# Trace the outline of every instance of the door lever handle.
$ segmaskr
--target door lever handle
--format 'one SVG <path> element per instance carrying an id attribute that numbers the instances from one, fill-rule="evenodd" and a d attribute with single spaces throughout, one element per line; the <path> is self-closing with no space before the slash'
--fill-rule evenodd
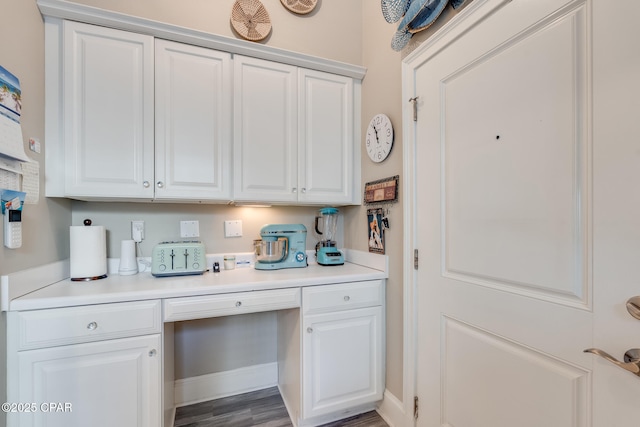
<path id="1" fill-rule="evenodd" d="M 587 353 L 591 353 L 597 355 L 622 368 L 640 377 L 640 349 L 631 349 L 626 352 L 624 356 L 624 363 L 618 360 L 606 352 L 596 348 L 590 348 L 583 351 Z"/>
<path id="2" fill-rule="evenodd" d="M 631 298 L 626 302 L 626 306 L 627 310 L 631 316 L 639 320 L 640 320 L 640 296 L 636 296 Z"/>

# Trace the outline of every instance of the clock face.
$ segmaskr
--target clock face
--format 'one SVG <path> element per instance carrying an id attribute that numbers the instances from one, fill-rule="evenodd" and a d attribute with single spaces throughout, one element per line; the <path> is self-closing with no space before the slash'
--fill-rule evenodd
<path id="1" fill-rule="evenodd" d="M 384 114 L 378 114 L 372 118 L 367 129 L 365 143 L 367 152 L 371 160 L 375 162 L 381 162 L 387 158 L 391 151 L 393 144 L 393 127 L 389 118 Z"/>

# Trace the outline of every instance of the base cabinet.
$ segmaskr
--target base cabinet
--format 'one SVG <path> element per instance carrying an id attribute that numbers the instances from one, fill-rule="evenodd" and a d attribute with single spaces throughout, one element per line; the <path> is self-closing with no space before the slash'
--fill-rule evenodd
<path id="1" fill-rule="evenodd" d="M 303 413 L 305 418 L 314 417 L 355 407 L 359 405 L 376 401 L 382 399 L 381 359 L 382 355 L 381 342 L 381 329 L 382 307 L 379 306 L 333 313 L 305 316 L 303 324 Z"/>
<path id="2" fill-rule="evenodd" d="M 296 425 L 305 427 L 320 425 L 373 408 L 373 404 L 383 398 L 384 384 L 384 280 L 367 281 L 307 287 L 303 288 L 300 323 L 300 400 L 297 409 L 291 392 L 282 394 L 291 415 L 299 421 Z"/>
<path id="3" fill-rule="evenodd" d="M 216 295 L 126 302 L 7 312 L 7 400 L 9 407 L 3 406 L 8 427 L 113 427 L 171 427 L 176 400 L 173 394 L 174 380 L 174 343 L 172 322 L 263 311 L 278 311 L 277 339 L 278 385 L 294 425 L 300 427 L 317 426 L 371 409 L 384 396 L 384 279 L 357 282 L 241 292 Z"/>
<path id="4" fill-rule="evenodd" d="M 8 425 L 60 427 L 110 427 L 117 426 L 156 427 L 160 425 L 161 390 L 160 383 L 160 334 L 19 352 L 18 358 L 20 385 L 18 403 L 35 402 L 30 409 L 16 408 L 17 420 Z"/>

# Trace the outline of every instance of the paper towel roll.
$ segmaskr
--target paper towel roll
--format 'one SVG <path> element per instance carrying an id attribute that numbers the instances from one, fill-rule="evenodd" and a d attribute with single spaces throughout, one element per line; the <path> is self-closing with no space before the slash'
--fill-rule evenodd
<path id="1" fill-rule="evenodd" d="M 77 281 L 84 280 L 94 280 L 107 277 L 106 235 L 105 227 L 101 226 L 70 226 L 70 272 L 71 280 Z"/>

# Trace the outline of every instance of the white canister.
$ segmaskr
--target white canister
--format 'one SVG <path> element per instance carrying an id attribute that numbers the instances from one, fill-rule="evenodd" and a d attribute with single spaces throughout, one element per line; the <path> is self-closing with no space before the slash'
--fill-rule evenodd
<path id="1" fill-rule="evenodd" d="M 223 260 L 224 258 L 224 269 L 226 270 L 230 270 L 235 269 L 236 263 L 236 259 L 235 255 L 224 255 Z"/>
<path id="2" fill-rule="evenodd" d="M 122 240 L 121 244 L 121 248 L 119 268 L 119 275 L 133 275 L 138 273 L 138 266 L 136 256 L 136 249 L 134 240 Z"/>
<path id="3" fill-rule="evenodd" d="M 92 226 L 90 220 L 85 220 L 85 226 L 70 226 L 70 278 L 74 281 L 87 281 L 101 279 L 107 277 L 106 231 L 104 226 Z"/>

